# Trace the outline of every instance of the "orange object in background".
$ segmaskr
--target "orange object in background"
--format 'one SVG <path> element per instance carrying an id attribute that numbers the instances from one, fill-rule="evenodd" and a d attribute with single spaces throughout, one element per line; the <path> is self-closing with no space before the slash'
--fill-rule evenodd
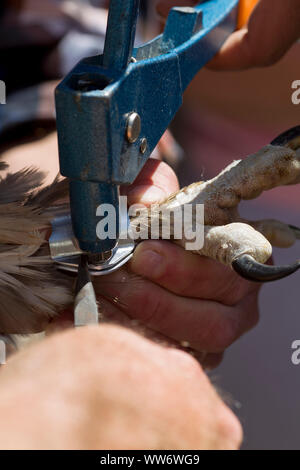
<path id="1" fill-rule="evenodd" d="M 260 0 L 240 0 L 239 8 L 238 21 L 238 29 L 242 28 L 247 23 L 250 16 L 254 8 L 258 2 Z"/>

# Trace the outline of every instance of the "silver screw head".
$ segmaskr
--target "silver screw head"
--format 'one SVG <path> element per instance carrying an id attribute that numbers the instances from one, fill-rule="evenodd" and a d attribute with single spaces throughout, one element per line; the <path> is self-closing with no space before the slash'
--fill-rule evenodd
<path id="1" fill-rule="evenodd" d="M 137 140 L 140 134 L 141 130 L 141 119 L 138 113 L 133 112 L 128 116 L 126 134 L 129 143 L 135 143 Z"/>
<path id="2" fill-rule="evenodd" d="M 146 154 L 145 153 L 147 149 L 148 143 L 146 138 L 142 138 L 141 140 L 140 147 L 140 151 L 142 154 Z"/>

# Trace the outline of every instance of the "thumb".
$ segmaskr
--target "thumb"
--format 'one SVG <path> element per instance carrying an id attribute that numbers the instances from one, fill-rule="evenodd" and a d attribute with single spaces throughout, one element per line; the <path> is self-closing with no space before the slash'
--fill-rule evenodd
<path id="1" fill-rule="evenodd" d="M 150 158 L 146 163 L 140 174 L 138 176 L 133 184 L 129 186 L 123 186 L 121 189 L 121 194 L 128 196 L 128 205 L 140 203 L 146 205 L 150 205 L 154 203 L 161 202 L 171 194 L 179 189 L 178 181 L 175 173 L 167 164 L 158 160 Z"/>

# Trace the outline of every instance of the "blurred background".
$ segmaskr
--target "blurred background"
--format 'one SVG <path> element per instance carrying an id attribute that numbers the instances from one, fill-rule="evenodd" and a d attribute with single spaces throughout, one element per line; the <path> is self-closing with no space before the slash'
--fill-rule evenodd
<path id="1" fill-rule="evenodd" d="M 5 159 L 9 158 L 15 170 L 32 164 L 41 165 L 53 155 L 48 164 L 52 174 L 58 170 L 53 91 L 57 80 L 68 72 L 80 58 L 99 53 L 103 45 L 106 22 L 105 1 L 97 0 L 7 0 L 0 3 L 0 79 L 6 82 L 8 91 L 7 104 L 0 107 L 0 151 Z M 276 136 L 290 127 L 300 124 L 300 106 L 291 104 L 292 82 L 300 78 L 299 71 L 300 45 L 296 44 L 279 64 L 272 67 L 243 72 L 225 73 L 202 70 L 186 93 L 184 105 L 172 126 L 172 131 L 186 154 L 176 171 L 182 185 L 214 176 L 233 160 L 244 157 L 272 141 Z M 300 449 L 298 426 L 300 418 L 300 366 L 294 366 L 291 361 L 293 340 L 300 339 L 300 313 L 298 297 L 299 274 L 285 280 L 264 286 L 260 297 L 261 317 L 259 325 L 229 349 L 221 366 L 210 374 L 214 382 L 229 399 L 243 424 L 245 436 L 243 449 Z M 275 218 L 299 226 L 299 188 L 288 187 L 283 189 L 273 190 L 256 200 L 242 204 L 242 215 L 251 218 Z M 154 36 L 159 28 L 153 2 L 142 1 L 143 19 L 139 27 L 139 39 Z M 291 262 L 299 256 L 299 245 L 287 251 L 275 250 L 275 263 Z M 38 144 L 28 150 L 28 142 Z"/>
<path id="2" fill-rule="evenodd" d="M 202 178 L 207 179 L 216 174 L 234 159 L 238 159 L 256 151 L 273 140 L 275 136 L 287 129 L 300 123 L 300 106 L 293 105 L 291 99 L 291 83 L 299 77 L 300 44 L 296 44 L 282 61 L 273 67 L 242 72 L 225 73 L 202 70 L 187 92 L 184 107 L 176 123 L 177 136 L 186 153 L 186 158 L 179 173 L 182 185 Z M 245 436 L 243 449 L 300 449 L 300 441 L 298 429 L 300 417 L 299 391 L 300 387 L 300 367 L 291 363 L 291 344 L 300 337 L 300 310 L 297 298 L 300 286 L 298 274 L 285 280 L 265 285 L 260 293 L 260 322 L 254 330 L 248 333 L 228 350 L 221 366 L 210 374 L 214 382 L 224 393 L 229 392 L 229 401 L 235 404 L 235 410 L 243 424 Z M 299 187 L 292 186 L 270 191 L 256 200 L 242 203 L 240 212 L 249 219 L 274 218 L 296 225 L 300 224 L 299 202 L 300 198 Z M 299 243 L 290 250 L 274 250 L 275 263 L 287 263 L 299 258 Z"/>

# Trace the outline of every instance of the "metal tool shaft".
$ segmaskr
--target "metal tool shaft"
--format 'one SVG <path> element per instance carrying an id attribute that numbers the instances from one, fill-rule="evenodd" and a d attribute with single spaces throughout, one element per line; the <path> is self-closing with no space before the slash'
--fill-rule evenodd
<path id="1" fill-rule="evenodd" d="M 103 65 L 104 67 L 122 71 L 126 68 L 131 58 L 132 51 L 135 37 L 136 27 L 140 0 L 110 0 L 110 5 L 104 50 L 103 59 Z"/>

